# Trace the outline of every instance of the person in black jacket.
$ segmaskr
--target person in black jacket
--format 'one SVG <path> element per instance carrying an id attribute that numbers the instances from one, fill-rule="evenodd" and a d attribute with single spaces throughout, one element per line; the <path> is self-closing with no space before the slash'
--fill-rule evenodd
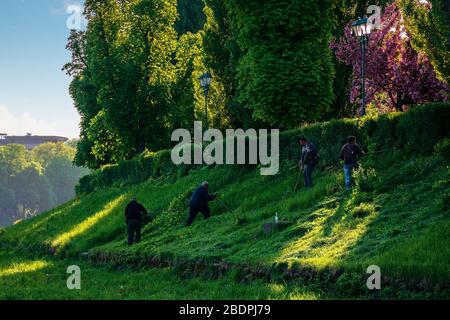
<path id="1" fill-rule="evenodd" d="M 142 221 L 143 215 L 148 215 L 147 211 L 134 197 L 127 206 L 125 210 L 125 216 L 127 227 L 128 241 L 128 245 L 132 245 L 141 241 L 141 233 Z"/>
<path id="2" fill-rule="evenodd" d="M 350 192 L 351 188 L 352 172 L 354 168 L 358 168 L 358 156 L 362 156 L 366 154 L 362 150 L 356 143 L 356 138 L 353 136 L 349 136 L 347 139 L 347 143 L 342 147 L 340 155 L 340 159 L 344 161 L 344 177 L 346 190 Z"/>
<path id="3" fill-rule="evenodd" d="M 195 190 L 189 202 L 189 211 L 190 209 L 188 220 L 186 224 L 188 226 L 190 226 L 198 213 L 198 211 L 202 213 L 205 219 L 209 219 L 210 215 L 210 209 L 208 205 L 208 202 L 213 200 L 217 197 L 214 195 L 210 195 L 208 192 L 209 185 L 207 181 L 205 181 Z"/>
<path id="4" fill-rule="evenodd" d="M 312 188 L 313 184 L 312 173 L 316 166 L 318 162 L 318 151 L 316 145 L 308 140 L 306 137 L 302 136 L 299 138 L 299 142 L 302 147 L 301 156 L 299 164 L 303 166 L 303 170 L 304 182 L 306 188 Z"/>

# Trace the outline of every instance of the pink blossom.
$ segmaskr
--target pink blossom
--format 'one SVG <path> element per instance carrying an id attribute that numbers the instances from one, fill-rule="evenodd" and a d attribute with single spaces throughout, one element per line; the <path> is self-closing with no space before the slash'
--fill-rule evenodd
<path id="1" fill-rule="evenodd" d="M 401 23 L 402 19 L 401 13 L 394 3 L 387 7 L 383 16 L 380 29 L 370 33 L 366 54 L 366 99 L 368 103 L 373 102 L 381 110 L 405 110 L 409 105 L 434 101 L 449 101 L 450 87 L 437 79 L 433 68 L 427 57 L 416 52 L 411 46 L 409 33 Z M 359 40 L 351 34 L 351 21 L 345 28 L 344 36 L 329 45 L 335 52 L 336 58 L 346 64 L 352 66 L 354 76 L 350 93 L 350 102 L 355 103 L 360 103 L 361 78 L 360 78 L 362 61 L 360 44 Z M 380 98 L 383 93 L 388 99 Z"/>

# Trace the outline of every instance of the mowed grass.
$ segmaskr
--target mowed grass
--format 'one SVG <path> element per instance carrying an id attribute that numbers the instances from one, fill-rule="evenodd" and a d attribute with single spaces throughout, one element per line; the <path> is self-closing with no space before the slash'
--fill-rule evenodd
<path id="1" fill-rule="evenodd" d="M 3 232 L 0 241 L 30 249 L 54 248 L 61 256 L 75 257 L 81 252 L 108 253 L 120 257 L 145 258 L 149 256 L 162 256 L 216 262 L 270 266 L 281 264 L 307 266 L 315 269 L 340 268 L 364 274 L 368 265 L 379 264 L 384 276 L 423 279 L 448 283 L 450 250 L 449 223 L 449 193 L 450 187 L 449 170 L 444 159 L 434 156 L 407 158 L 400 151 L 380 156 L 370 156 L 363 160 L 362 167 L 355 175 L 357 186 L 350 195 L 343 191 L 343 176 L 340 168 L 316 169 L 314 188 L 307 190 L 301 187 L 296 193 L 291 192 L 298 176 L 291 162 L 282 162 L 280 175 L 263 177 L 253 168 L 222 166 L 198 169 L 175 181 L 151 181 L 128 188 L 112 188 L 95 192 L 33 219 L 19 223 Z M 124 208 L 133 195 L 154 214 L 155 220 L 143 228 L 143 242 L 129 249 L 125 242 Z M 210 180 L 211 192 L 219 192 L 221 201 L 211 202 L 213 217 L 205 222 L 200 214 L 190 228 L 183 227 L 187 216 L 187 201 L 191 190 L 203 180 Z M 262 225 L 273 220 L 275 213 L 290 225 L 266 237 L 262 231 Z"/>
<path id="2" fill-rule="evenodd" d="M 39 258 L 14 252 L 1 252 L 0 257 L 0 300 L 111 300 L 145 300 L 190 299 L 194 300 L 207 299 L 227 300 L 232 299 L 323 299 L 328 297 L 322 293 L 317 293 L 301 286 L 296 286 L 258 281 L 250 283 L 239 283 L 229 276 L 220 278 L 214 281 L 198 278 L 183 279 L 176 275 L 172 270 L 159 268 L 142 271 L 116 270 L 106 267 L 94 267 L 82 261 L 52 259 L 48 258 Z M 81 290 L 69 290 L 66 284 L 69 274 L 65 273 L 70 265 L 78 265 L 81 269 Z"/>

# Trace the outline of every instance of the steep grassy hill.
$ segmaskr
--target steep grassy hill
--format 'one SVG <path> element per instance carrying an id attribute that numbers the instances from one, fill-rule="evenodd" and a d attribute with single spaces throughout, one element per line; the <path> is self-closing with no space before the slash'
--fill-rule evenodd
<path id="1" fill-rule="evenodd" d="M 396 141 L 402 137 L 395 127 L 402 123 L 402 116 L 410 120 L 422 115 L 419 110 L 416 115 L 399 115 L 365 121 L 364 126 L 378 125 L 379 130 L 365 128 L 369 133 L 359 138 L 371 150 L 380 150 L 390 144 L 397 147 L 364 157 L 360 170 L 355 175 L 356 185 L 351 194 L 344 192 L 342 171 L 335 158 L 331 162 L 329 150 L 337 150 L 334 144 L 319 143 L 323 165 L 314 172 L 315 187 L 292 192 L 298 174 L 292 156 L 283 155 L 280 174 L 263 177 L 255 167 L 224 166 L 191 168 L 183 174 L 153 176 L 133 185 L 123 180 L 121 184 L 103 186 L 45 214 L 0 231 L 0 243 L 8 251 L 21 249 L 32 255 L 50 254 L 58 259 L 85 259 L 91 267 L 101 264 L 123 269 L 169 268 L 169 272 L 184 280 L 198 277 L 220 282 L 232 278 L 237 287 L 254 280 L 259 285 L 266 283 L 287 285 L 293 290 L 306 286 L 318 297 L 350 297 L 449 298 L 450 237 L 450 183 L 448 122 L 427 122 L 419 129 L 411 127 L 411 140 L 418 142 L 416 149 L 406 140 Z M 123 210 L 133 195 L 151 211 L 154 220 L 143 228 L 143 242 L 130 248 L 126 245 Z M 220 193 L 220 201 L 211 202 L 213 217 L 205 222 L 200 215 L 189 229 L 184 226 L 187 215 L 187 201 L 193 189 L 203 180 L 209 180 L 211 191 Z M 335 140 L 342 140 L 349 130 L 347 121 L 319 125 L 321 135 L 314 133 L 318 126 L 303 130 L 315 141 L 322 141 L 329 125 L 341 130 L 327 132 Z M 370 293 L 366 288 L 366 268 L 370 265 L 379 265 L 383 278 L 383 291 Z M 262 224 L 272 221 L 276 212 L 285 223 L 268 236 L 263 233 Z M 426 110 L 440 112 L 439 121 L 448 118 L 450 106 L 444 105 Z M 249 293 L 247 297 L 262 297 L 285 298 L 290 295 L 256 296 Z M 298 132 L 281 138 L 290 142 Z M 99 173 L 90 177 L 99 184 Z M 181 293 L 172 297 L 190 297 Z M 177 286 L 185 282 L 176 279 Z M 232 298 L 232 294 L 222 297 Z"/>

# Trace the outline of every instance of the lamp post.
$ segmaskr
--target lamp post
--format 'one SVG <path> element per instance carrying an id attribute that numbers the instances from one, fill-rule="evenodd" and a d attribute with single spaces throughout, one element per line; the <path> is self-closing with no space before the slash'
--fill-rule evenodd
<path id="1" fill-rule="evenodd" d="M 360 18 L 352 24 L 352 29 L 353 35 L 359 38 L 360 40 L 362 55 L 361 78 L 361 91 L 362 101 L 361 112 L 361 116 L 364 116 L 366 111 L 366 104 L 365 81 L 366 56 L 366 49 L 368 42 L 368 38 L 371 32 L 372 26 L 370 22 L 369 22 L 367 18 Z"/>
<path id="2" fill-rule="evenodd" d="M 212 78 L 211 74 L 207 73 L 205 73 L 198 79 L 200 80 L 200 84 L 204 91 L 205 99 L 205 113 L 206 125 L 206 129 L 208 129 L 208 97 L 209 89 L 212 79 Z"/>

